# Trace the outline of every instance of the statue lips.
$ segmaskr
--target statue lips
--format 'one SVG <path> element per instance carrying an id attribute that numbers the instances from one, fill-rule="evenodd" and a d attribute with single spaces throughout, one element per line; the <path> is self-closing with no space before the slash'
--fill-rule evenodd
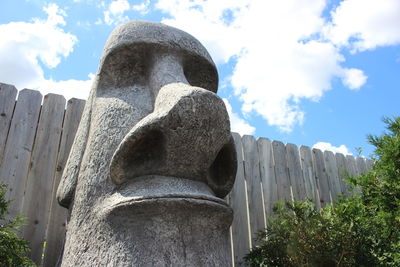
<path id="1" fill-rule="evenodd" d="M 182 178 L 153 175 L 145 175 L 128 181 L 118 187 L 115 192 L 104 200 L 102 207 L 105 207 L 99 212 L 107 216 L 115 216 L 119 214 L 123 216 L 135 214 L 145 214 L 151 211 L 154 212 L 159 206 L 164 207 L 170 205 L 178 207 L 190 208 L 202 206 L 212 206 L 218 209 L 227 211 L 231 213 L 231 209 L 224 200 L 214 196 L 212 191 L 204 183 Z"/>
<path id="2" fill-rule="evenodd" d="M 125 137 L 116 150 L 112 158 L 110 166 L 110 175 L 113 182 L 120 186 L 117 190 L 117 195 L 110 206 L 117 206 L 140 201 L 152 201 L 158 198 L 169 199 L 188 199 L 204 201 L 211 201 L 223 205 L 227 205 L 221 199 L 231 190 L 236 172 L 236 160 L 235 150 L 230 131 L 229 118 L 223 102 L 216 94 L 207 90 L 182 83 L 172 83 L 162 87 L 158 93 L 155 103 L 154 111 L 137 123 Z"/>

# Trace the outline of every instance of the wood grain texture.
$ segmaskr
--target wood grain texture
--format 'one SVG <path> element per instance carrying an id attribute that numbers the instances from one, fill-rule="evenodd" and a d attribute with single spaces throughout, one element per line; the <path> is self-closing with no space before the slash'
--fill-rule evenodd
<path id="1" fill-rule="evenodd" d="M 313 161 L 316 177 L 316 181 L 318 188 L 319 195 L 321 207 L 323 207 L 331 202 L 330 195 L 329 183 L 324 161 L 324 156 L 322 151 L 314 148 L 312 151 L 313 153 Z"/>
<path id="2" fill-rule="evenodd" d="M 53 94 L 49 94 L 44 97 L 42 110 L 40 116 L 31 162 L 31 167 L 28 174 L 26 190 L 23 206 L 23 212 L 27 217 L 27 223 L 23 229 L 23 237 L 30 241 L 30 246 L 31 250 L 30 255 L 33 261 L 38 264 L 41 264 L 43 247 L 48 219 L 53 186 L 53 178 L 55 173 L 58 150 L 59 146 L 65 107 L 65 100 L 63 96 Z"/>
<path id="3" fill-rule="evenodd" d="M 303 176 L 301 164 L 299 151 L 296 145 L 288 143 L 286 146 L 286 154 L 288 170 L 290 180 L 293 194 L 294 200 L 298 201 L 305 200 L 306 195 L 305 182 Z"/>
<path id="4" fill-rule="evenodd" d="M 63 246 L 65 231 L 65 226 L 67 218 L 67 210 L 59 205 L 56 198 L 57 189 L 70 151 L 72 146 L 73 142 L 81 117 L 85 103 L 85 100 L 75 99 L 70 99 L 68 102 L 62 128 L 63 128 L 57 160 L 51 199 L 50 214 L 48 222 L 48 226 L 46 232 L 46 245 L 44 253 L 43 266 L 48 267 L 55 266 Z"/>
<path id="5" fill-rule="evenodd" d="M 356 176 L 359 176 L 365 174 L 368 170 L 366 163 L 365 158 L 361 157 L 358 157 L 355 159 L 356 163 Z M 356 187 L 354 190 L 354 193 L 359 194 L 361 193 L 361 189 L 360 187 Z"/>
<path id="6" fill-rule="evenodd" d="M 300 149 L 300 155 L 302 167 L 303 176 L 305 183 L 305 188 L 307 197 L 312 198 L 313 201 L 318 209 L 320 209 L 321 205 L 319 195 L 316 179 L 316 175 L 314 166 L 313 161 L 313 156 L 310 148 L 306 146 L 301 146 Z"/>
<path id="7" fill-rule="evenodd" d="M 366 164 L 367 170 L 370 170 L 372 168 L 374 161 L 370 159 L 366 159 Z"/>
<path id="8" fill-rule="evenodd" d="M 346 158 L 346 164 L 347 170 L 350 176 L 355 177 L 360 175 L 360 173 L 357 166 L 356 160 L 353 156 L 349 155 L 347 155 Z M 358 187 L 356 187 L 351 189 L 351 193 L 357 194 L 361 193 L 361 189 Z"/>
<path id="9" fill-rule="evenodd" d="M 266 218 L 273 215 L 273 209 L 274 205 L 278 200 L 277 182 L 276 181 L 274 165 L 272 150 L 272 145 L 269 139 L 265 138 L 259 138 L 257 141 L 258 150 L 260 162 L 260 176 L 263 187 L 263 194 L 265 213 Z"/>
<path id="10" fill-rule="evenodd" d="M 278 199 L 281 201 L 292 201 L 292 196 L 290 186 L 290 180 L 287 167 L 286 154 L 286 150 L 285 145 L 281 142 L 277 141 L 273 141 L 272 144 L 273 155 L 275 164 L 275 172 L 278 191 Z"/>
<path id="11" fill-rule="evenodd" d="M 365 158 L 361 157 L 357 157 L 356 160 L 357 171 L 357 175 L 362 175 L 366 173 L 368 169 L 367 167 Z"/>
<path id="12" fill-rule="evenodd" d="M 347 164 L 346 159 L 344 155 L 340 153 L 336 153 L 335 155 L 338 172 L 338 175 L 341 187 L 342 193 L 347 196 L 350 195 L 350 188 L 348 184 L 345 180 L 349 175 L 348 171 L 347 170 Z"/>
<path id="13" fill-rule="evenodd" d="M 4 152 L 8 135 L 9 130 L 14 109 L 16 101 L 17 90 L 14 86 L 6 84 L 0 83 L 0 167 L 4 156 Z"/>
<path id="14" fill-rule="evenodd" d="M 24 198 L 25 183 L 30 165 L 30 160 L 41 106 L 42 96 L 38 91 L 30 90 L 25 89 L 19 92 L 18 101 L 15 108 L 7 140 L 2 166 L 0 172 L 1 181 L 9 185 L 6 198 L 12 201 L 9 207 L 10 217 L 15 217 L 16 215 L 20 215 L 22 203 Z"/>
<path id="15" fill-rule="evenodd" d="M 346 165 L 348 174 L 352 176 L 357 176 L 359 174 L 358 171 L 355 159 L 353 156 L 348 155 L 346 156 L 346 160 L 347 164 Z"/>
<path id="16" fill-rule="evenodd" d="M 259 157 L 256 140 L 253 136 L 246 135 L 242 137 L 243 150 L 244 158 L 244 169 L 245 177 L 247 184 L 247 188 L 248 202 L 250 222 L 250 227 L 252 235 L 252 245 L 255 246 L 257 242 L 255 240 L 259 231 L 265 228 L 264 214 L 262 194 L 262 188 L 260 176 Z"/>
<path id="17" fill-rule="evenodd" d="M 234 245 L 233 249 L 234 253 L 234 266 L 244 266 L 244 262 L 243 257 L 249 252 L 250 248 L 250 237 L 248 216 L 248 212 L 245 181 L 244 174 L 244 168 L 242 143 L 240 135 L 236 133 L 232 133 L 235 143 L 237 155 L 237 173 L 234 186 L 231 192 L 229 202 L 231 206 L 234 211 L 234 216 L 232 226 L 232 240 Z"/>
<path id="18" fill-rule="evenodd" d="M 24 235 L 32 244 L 32 256 L 36 262 L 40 262 L 43 241 L 46 236 L 47 244 L 43 266 L 54 266 L 63 243 L 66 211 L 56 203 L 55 194 L 82 112 L 84 101 L 75 99 L 70 100 L 63 120 L 65 101 L 61 96 L 48 95 L 40 113 L 42 97 L 38 91 L 22 90 L 15 102 L 16 88 L 0 84 L 0 157 L 4 158 L 0 166 L 0 180 L 10 184 L 10 189 L 7 193 L 7 198 L 16 200 L 12 202 L 11 211 L 14 216 L 20 213 L 22 204 L 30 219 L 30 223 L 24 230 Z M 257 141 L 251 136 L 242 137 L 233 133 L 238 155 L 238 169 L 235 184 L 227 199 L 234 211 L 234 218 L 231 230 L 231 237 L 234 265 L 244 266 L 243 257 L 249 252 L 251 245 L 250 224 L 253 229 L 263 228 L 266 222 L 264 218 L 273 214 L 272 209 L 275 202 L 281 200 L 303 199 L 306 195 L 312 197 L 319 208 L 329 202 L 336 192 L 350 194 L 350 190 L 342 180 L 347 175 L 357 176 L 366 172 L 372 165 L 372 160 L 320 151 L 303 146 L 298 150 L 296 146 L 291 144 L 285 145 L 278 141 L 271 142 L 266 138 L 261 138 Z M 360 192 L 357 188 L 354 193 Z M 39 114 L 40 120 L 38 128 Z"/>
<path id="19" fill-rule="evenodd" d="M 329 185 L 331 196 L 332 201 L 336 200 L 342 193 L 338 172 L 338 168 L 336 163 L 336 159 L 334 153 L 330 151 L 325 151 L 324 154 L 325 165 L 327 176 L 329 183 Z"/>

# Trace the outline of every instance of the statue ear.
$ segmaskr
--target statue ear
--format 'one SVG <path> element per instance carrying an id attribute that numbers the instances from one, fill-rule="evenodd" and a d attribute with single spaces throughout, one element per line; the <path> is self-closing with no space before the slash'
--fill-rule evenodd
<path id="1" fill-rule="evenodd" d="M 92 107 L 94 96 L 94 90 L 92 90 L 88 100 L 87 100 L 77 132 L 62 176 L 57 190 L 57 199 L 60 205 L 68 209 L 72 202 L 74 195 L 77 182 L 82 160 L 86 147 L 90 126 L 91 119 Z"/>
<path id="2" fill-rule="evenodd" d="M 237 170 L 237 158 L 235 144 L 233 138 L 231 134 L 230 141 L 222 147 L 214 161 L 209 169 L 207 178 L 207 182 L 210 187 L 214 192 L 217 197 L 224 198 L 231 190 L 234 184 L 235 179 Z"/>

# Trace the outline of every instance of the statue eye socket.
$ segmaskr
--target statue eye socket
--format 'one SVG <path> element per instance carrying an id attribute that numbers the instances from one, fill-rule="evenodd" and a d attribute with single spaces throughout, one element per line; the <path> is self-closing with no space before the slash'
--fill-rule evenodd
<path id="1" fill-rule="evenodd" d="M 184 57 L 183 64 L 184 74 L 186 78 L 190 85 L 203 88 L 211 91 L 216 93 L 218 86 L 218 74 L 214 66 L 208 63 L 205 59 L 200 57 L 196 55 L 189 55 L 189 54 Z"/>
<path id="2" fill-rule="evenodd" d="M 146 43 L 124 44 L 112 49 L 104 56 L 104 60 L 101 64 L 99 85 L 97 92 L 101 94 L 107 92 L 109 89 L 130 87 L 134 84 L 144 86 L 147 84 L 151 66 L 152 66 L 153 55 L 155 51 L 159 52 L 167 48 L 160 45 Z M 216 92 L 218 85 L 218 76 L 216 68 L 205 59 L 195 54 L 191 54 L 183 50 L 183 66 L 184 74 L 189 84 Z"/>
<path id="3" fill-rule="evenodd" d="M 135 44 L 135 46 L 123 45 L 120 46 L 116 49 L 114 49 L 105 56 L 100 68 L 100 77 L 98 89 L 98 94 L 106 93 L 109 89 L 130 87 L 133 85 L 140 85 L 144 86 L 147 82 L 148 73 L 150 64 L 149 60 L 151 52 L 147 46 L 146 50 L 141 44 Z"/>

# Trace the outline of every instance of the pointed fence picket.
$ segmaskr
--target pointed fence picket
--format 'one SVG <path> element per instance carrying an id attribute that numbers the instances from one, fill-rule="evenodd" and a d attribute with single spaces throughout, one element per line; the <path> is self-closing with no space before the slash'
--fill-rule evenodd
<path id="1" fill-rule="evenodd" d="M 67 210 L 59 205 L 56 199 L 56 192 L 61 178 L 62 172 L 64 168 L 78 127 L 85 103 L 85 101 L 83 100 L 73 98 L 68 101 L 63 123 L 63 132 L 61 138 L 58 156 L 56 166 L 56 172 L 54 176 L 52 189 L 51 204 L 49 213 L 49 217 L 46 235 L 46 244 L 44 252 L 43 266 L 56 266 L 59 254 L 63 246 L 67 214 Z"/>
<path id="2" fill-rule="evenodd" d="M 240 266 L 244 265 L 243 258 L 250 249 L 250 236 L 249 221 L 247 200 L 247 196 L 244 172 L 243 150 L 241 137 L 238 133 L 233 133 L 233 137 L 235 142 L 237 157 L 237 171 L 235 183 L 232 190 L 228 196 L 230 205 L 234 211 L 234 216 L 231 229 L 232 235 L 232 243 L 233 251 L 234 265 Z"/>
<path id="3" fill-rule="evenodd" d="M 6 141 L 3 159 L 0 166 L 0 181 L 8 185 L 7 197 L 13 200 L 10 205 L 10 213 L 12 217 L 20 214 L 25 193 L 25 185 L 30 166 L 31 166 L 31 154 L 33 149 L 38 120 L 41 108 L 42 95 L 37 91 L 27 90 L 26 89 L 19 92 L 18 101 L 16 104 L 9 130 L 3 132 L 8 132 L 8 136 L 6 137 Z"/>
<path id="4" fill-rule="evenodd" d="M 0 83 L 0 164 L 1 164 L 4 154 L 5 147 L 8 134 L 13 113 L 16 101 L 17 90 L 14 86 L 6 84 Z"/>
<path id="5" fill-rule="evenodd" d="M 260 161 L 260 174 L 263 192 L 263 197 L 265 213 L 265 219 L 273 214 L 273 204 L 278 200 L 277 187 L 272 150 L 272 145 L 269 139 L 265 138 L 259 138 L 257 142 L 258 146 L 258 150 Z M 268 225 L 266 221 L 265 226 Z"/>
<path id="6" fill-rule="evenodd" d="M 0 182 L 9 184 L 7 198 L 12 200 L 10 217 L 22 214 L 27 217 L 27 224 L 20 234 L 31 242 L 31 258 L 41 266 L 55 266 L 63 246 L 67 211 L 58 205 L 55 195 L 82 114 L 85 101 L 77 99 L 69 100 L 66 107 L 65 99 L 61 96 L 50 94 L 45 96 L 42 105 L 42 95 L 37 91 L 24 89 L 20 92 L 16 100 L 17 91 L 14 86 L 0 83 Z M 288 144 L 263 138 L 256 139 L 252 136 L 233 134 L 236 147 L 238 168 L 235 183 L 231 192 L 226 198 L 234 212 L 231 234 L 232 256 L 234 266 L 244 266 L 243 258 L 256 243 L 255 238 L 257 231 L 264 229 L 268 222 L 266 218 L 273 215 L 273 206 L 276 201 L 304 200 L 311 197 L 319 209 L 336 199 L 338 194 L 351 194 L 350 189 L 343 180 L 348 175 L 356 176 L 365 173 L 372 165 L 373 161 L 360 157 L 346 156 L 338 153 L 324 152 L 304 146 L 298 147 L 293 144 Z M 357 187 L 354 192 L 360 192 Z"/>
<path id="7" fill-rule="evenodd" d="M 247 187 L 247 195 L 249 211 L 250 223 L 250 229 L 253 229 L 251 238 L 251 242 L 252 246 L 255 246 L 254 239 L 258 231 L 265 229 L 263 201 L 262 194 L 262 189 L 260 177 L 259 156 L 256 140 L 253 136 L 246 135 L 242 137 L 243 149 L 243 154 L 245 159 L 244 164 L 244 170 Z"/>

